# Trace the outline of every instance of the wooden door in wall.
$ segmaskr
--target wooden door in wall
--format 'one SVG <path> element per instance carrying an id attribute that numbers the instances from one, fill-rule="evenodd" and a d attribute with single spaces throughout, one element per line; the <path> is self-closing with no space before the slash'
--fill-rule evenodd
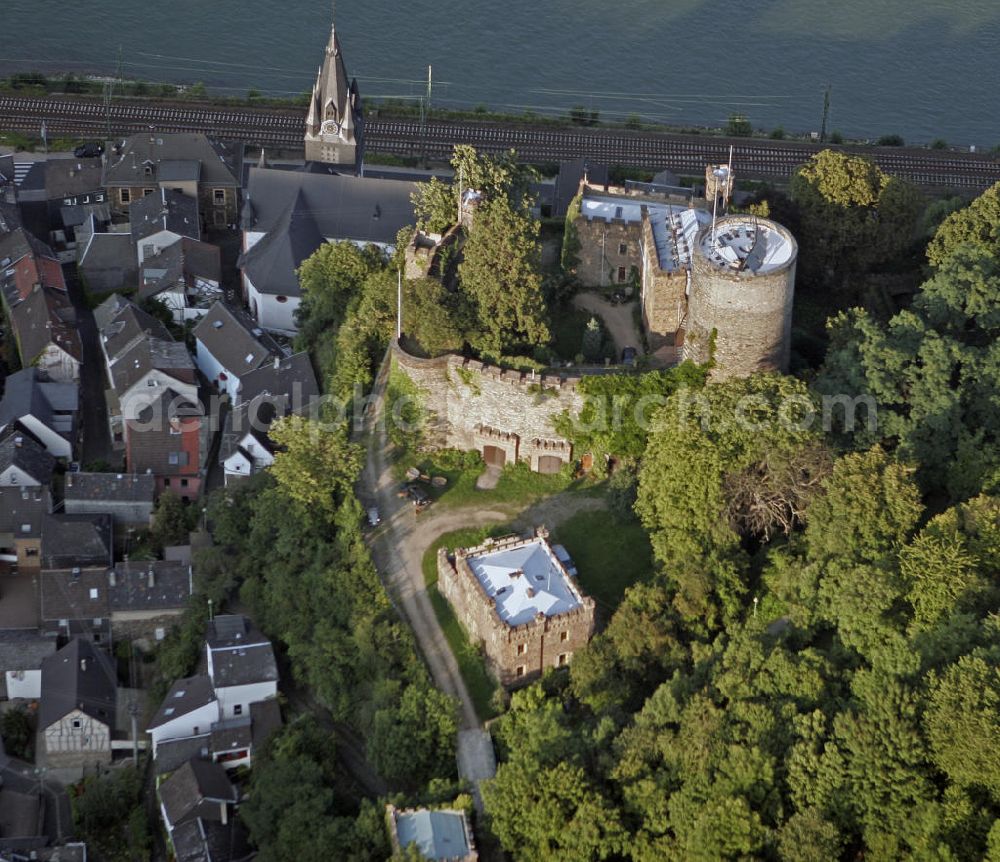
<path id="1" fill-rule="evenodd" d="M 483 458 L 487 465 L 502 468 L 506 462 L 506 454 L 505 450 L 499 447 L 490 445 L 486 445 L 483 449 Z"/>
<path id="2" fill-rule="evenodd" d="M 544 474 L 554 474 L 559 472 L 564 462 L 559 457 L 550 455 L 544 455 L 538 457 L 538 463 L 537 472 Z"/>

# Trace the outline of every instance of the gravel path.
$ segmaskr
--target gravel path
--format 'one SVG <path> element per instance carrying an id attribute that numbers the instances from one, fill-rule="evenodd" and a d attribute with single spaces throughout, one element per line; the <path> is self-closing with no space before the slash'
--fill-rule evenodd
<path id="1" fill-rule="evenodd" d="M 397 607 L 411 626 L 436 684 L 444 691 L 456 697 L 461 705 L 461 728 L 466 729 L 478 728 L 480 724 L 456 663 L 435 615 L 424 584 L 422 565 L 424 555 L 433 542 L 444 534 L 461 529 L 509 523 L 519 532 L 541 524 L 552 528 L 579 512 L 605 508 L 603 499 L 574 494 L 555 495 L 529 507 L 513 505 L 470 506 L 459 509 L 429 509 L 418 516 L 410 502 L 395 495 L 398 484 L 392 473 L 382 406 L 387 364 L 385 363 L 373 390 L 376 406 L 370 417 L 367 444 L 368 457 L 362 479 L 362 497 L 368 505 L 378 505 L 382 523 L 372 534 L 370 542 L 375 563 Z"/>
<path id="2" fill-rule="evenodd" d="M 641 334 L 636 326 L 633 310 L 633 303 L 629 302 L 618 305 L 613 305 L 601 295 L 593 292 L 584 292 L 574 296 L 572 302 L 574 306 L 597 315 L 604 323 L 617 349 L 617 356 L 620 357 L 622 349 L 628 346 L 633 347 L 641 353 L 643 343 Z"/>

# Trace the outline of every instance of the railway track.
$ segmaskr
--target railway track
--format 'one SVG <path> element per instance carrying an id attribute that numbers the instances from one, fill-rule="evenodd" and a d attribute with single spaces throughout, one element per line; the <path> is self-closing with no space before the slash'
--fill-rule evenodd
<path id="1" fill-rule="evenodd" d="M 539 163 L 586 157 L 599 162 L 659 170 L 667 167 L 676 173 L 701 175 L 706 163 L 726 161 L 731 144 L 741 176 L 767 180 L 785 180 L 794 169 L 822 147 L 805 143 L 613 130 L 592 130 L 506 125 L 458 121 L 433 121 L 422 127 L 417 121 L 372 119 L 366 120 L 366 144 L 371 150 L 402 156 L 422 156 L 436 160 L 447 160 L 456 144 L 470 144 L 491 154 L 514 148 L 524 160 Z M 38 135 L 43 119 L 49 136 L 103 137 L 108 130 L 115 136 L 147 131 L 152 127 L 163 132 L 202 132 L 263 147 L 302 148 L 305 109 L 253 107 L 230 108 L 190 103 L 134 101 L 113 101 L 106 114 L 103 101 L 81 97 L 27 98 L 0 96 L 0 128 Z M 976 191 L 1000 181 L 1000 161 L 983 155 L 908 148 L 872 148 L 844 146 L 839 149 L 871 157 L 884 171 L 923 186 Z"/>

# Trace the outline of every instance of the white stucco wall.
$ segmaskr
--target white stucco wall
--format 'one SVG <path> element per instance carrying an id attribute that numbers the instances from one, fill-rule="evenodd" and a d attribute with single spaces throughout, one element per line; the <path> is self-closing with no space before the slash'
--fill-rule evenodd
<path id="1" fill-rule="evenodd" d="M 241 384 L 238 376 L 221 364 L 199 338 L 197 339 L 195 362 L 199 369 L 213 386 L 218 387 L 220 391 L 227 393 L 233 403 L 237 403 L 237 398 Z M 224 374 L 226 379 L 222 380 L 218 379 L 220 374 Z"/>
<path id="2" fill-rule="evenodd" d="M 219 700 L 220 711 L 223 720 L 231 718 L 237 715 L 245 716 L 249 715 L 249 704 L 261 701 L 277 696 L 277 686 L 275 682 L 263 682 L 246 685 L 226 687 L 216 687 L 215 692 Z M 234 709 L 238 706 L 242 707 L 239 713 Z"/>
<path id="3" fill-rule="evenodd" d="M 211 725 L 219 719 L 220 714 L 218 701 L 214 700 L 209 703 L 148 731 L 152 740 L 154 759 L 158 745 L 167 740 L 182 739 L 211 732 Z"/>
<path id="4" fill-rule="evenodd" d="M 278 297 L 259 292 L 249 279 L 244 276 L 251 313 L 255 318 L 259 326 L 268 331 L 288 335 L 294 335 L 298 331 L 294 316 L 300 304 L 300 297 L 285 297 L 286 302 L 279 302 Z"/>

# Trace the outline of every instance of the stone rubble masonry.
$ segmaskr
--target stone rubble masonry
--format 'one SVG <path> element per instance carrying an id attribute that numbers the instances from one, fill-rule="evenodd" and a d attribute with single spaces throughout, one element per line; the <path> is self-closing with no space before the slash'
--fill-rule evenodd
<path id="1" fill-rule="evenodd" d="M 487 364 L 452 354 L 431 359 L 414 357 L 395 344 L 393 350 L 394 362 L 418 388 L 424 415 L 424 446 L 429 449 L 448 448 L 483 451 L 487 445 L 505 452 L 507 464 L 525 460 L 534 471 L 539 469 L 541 457 L 553 456 L 569 464 L 573 455 L 571 442 L 556 434 L 553 422 L 567 410 L 571 416 L 578 416 L 585 400 L 578 390 L 579 375 L 523 372 Z M 389 422 L 398 408 L 388 404 Z"/>
<path id="2" fill-rule="evenodd" d="M 766 371 L 787 372 L 790 358 L 791 331 L 797 250 L 792 234 L 777 223 L 760 219 L 794 246 L 788 264 L 763 273 L 743 272 L 715 265 L 700 251 L 706 227 L 699 236 L 693 256 L 692 287 L 689 302 L 683 356 L 697 363 L 708 361 L 713 333 L 715 344 L 715 364 L 710 377 L 719 381 Z M 724 231 L 729 218 L 745 221 L 746 216 L 734 216 L 718 220 L 718 231 Z"/>
<path id="3" fill-rule="evenodd" d="M 686 268 L 673 271 L 661 269 L 648 213 L 644 207 L 641 229 L 642 266 L 641 271 L 641 297 L 643 321 L 650 349 L 654 353 L 664 346 L 678 345 L 683 339 L 682 327 L 687 309 L 687 292 L 690 275 Z"/>
<path id="4" fill-rule="evenodd" d="M 486 591 L 469 566 L 467 558 L 481 554 L 514 548 L 537 540 L 537 536 L 523 537 L 514 535 L 467 549 L 456 549 L 452 556 L 443 548 L 438 551 L 437 563 L 439 591 L 449 602 L 474 645 L 482 644 L 490 670 L 504 687 L 517 687 L 538 678 L 546 668 L 564 666 L 570 662 L 573 654 L 587 644 L 595 630 L 595 605 L 593 599 L 583 594 L 574 580 L 564 573 L 580 595 L 581 604 L 568 612 L 548 617 L 540 613 L 530 622 L 514 627 L 501 620 L 496 611 L 496 602 Z"/>

